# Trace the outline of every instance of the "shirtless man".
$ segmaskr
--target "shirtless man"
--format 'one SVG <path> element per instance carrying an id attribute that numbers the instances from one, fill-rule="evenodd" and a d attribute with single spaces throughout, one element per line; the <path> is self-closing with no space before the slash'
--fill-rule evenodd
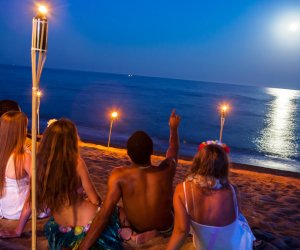
<path id="1" fill-rule="evenodd" d="M 102 207 L 100 211 L 94 219 L 92 224 L 85 238 L 79 248 L 82 249 L 89 249 L 104 230 L 118 202 L 122 198 L 126 220 L 130 223 L 130 227 L 136 232 L 140 233 L 155 229 L 162 232 L 173 228 L 172 197 L 173 191 L 172 186 L 176 168 L 179 146 L 178 128 L 180 121 L 180 117 L 173 111 L 169 119 L 170 133 L 170 138 L 169 147 L 166 154 L 166 159 L 158 166 L 151 165 L 151 156 L 153 153 L 153 143 L 151 139 L 145 132 L 139 131 L 135 132 L 128 140 L 127 145 L 127 152 L 132 162 L 131 167 L 118 167 L 113 170 L 108 180 L 108 189 L 106 197 Z"/>

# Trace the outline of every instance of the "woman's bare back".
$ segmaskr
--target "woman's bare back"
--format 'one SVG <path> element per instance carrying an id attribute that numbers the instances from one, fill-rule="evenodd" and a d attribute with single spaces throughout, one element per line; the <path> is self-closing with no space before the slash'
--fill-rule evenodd
<path id="1" fill-rule="evenodd" d="M 66 206 L 62 208 L 58 211 L 52 212 L 55 220 L 59 225 L 64 226 L 72 226 L 70 227 L 79 226 L 84 226 L 91 222 L 95 216 L 98 210 L 98 207 L 90 202 L 90 201 L 79 198 L 77 202 L 72 206 Z"/>
<path id="2" fill-rule="evenodd" d="M 196 222 L 204 225 L 217 226 L 225 226 L 231 224 L 236 219 L 235 210 L 232 192 L 230 188 L 226 188 L 218 190 L 207 190 L 200 187 L 196 184 L 191 181 L 186 182 L 186 191 L 187 203 L 189 211 L 189 215 L 191 216 L 192 220 Z M 192 200 L 194 195 L 194 201 Z"/>

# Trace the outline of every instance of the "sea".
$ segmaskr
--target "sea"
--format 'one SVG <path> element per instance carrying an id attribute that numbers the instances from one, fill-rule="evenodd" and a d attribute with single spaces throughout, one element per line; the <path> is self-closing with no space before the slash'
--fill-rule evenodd
<path id="1" fill-rule="evenodd" d="M 132 74 L 118 74 L 50 69 L 44 68 L 40 83 L 42 94 L 39 111 L 40 122 L 39 129 L 42 134 L 50 119 L 68 118 L 76 123 L 81 140 L 107 145 L 111 122 L 110 113 L 116 110 L 119 115 L 117 119 L 113 120 L 110 146 L 125 148 L 128 137 L 137 130 L 146 131 L 153 139 L 155 152 L 164 154 L 168 147 L 169 132 L 168 121 L 170 113 L 174 108 L 182 119 L 179 129 L 180 139 L 180 156 L 191 158 L 197 151 L 198 145 L 204 141 L 211 140 L 218 140 L 220 135 L 220 106 L 226 103 L 229 108 L 226 114 L 222 139 L 231 149 L 230 157 L 233 162 L 296 172 L 300 172 L 300 91 L 296 90 L 219 83 L 140 76 Z M 0 99 L 12 99 L 17 101 L 25 113 L 31 118 L 31 91 L 32 87 L 31 68 L 27 67 L 0 65 Z"/>

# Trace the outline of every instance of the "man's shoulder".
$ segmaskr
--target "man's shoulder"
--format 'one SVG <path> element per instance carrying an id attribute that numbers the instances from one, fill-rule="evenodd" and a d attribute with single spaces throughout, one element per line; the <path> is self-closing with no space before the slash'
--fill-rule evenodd
<path id="1" fill-rule="evenodd" d="M 132 168 L 124 166 L 119 166 L 121 167 L 115 167 L 111 172 L 110 176 L 116 178 L 120 178 L 131 173 L 132 172 Z"/>
<path id="2" fill-rule="evenodd" d="M 116 167 L 112 169 L 111 174 L 112 175 L 118 175 L 126 171 L 126 167 L 122 166 L 118 166 L 120 167 Z"/>
<path id="3" fill-rule="evenodd" d="M 176 158 L 172 157 L 171 157 L 164 159 L 159 165 L 158 167 L 161 169 L 171 168 L 175 168 L 177 164 Z"/>

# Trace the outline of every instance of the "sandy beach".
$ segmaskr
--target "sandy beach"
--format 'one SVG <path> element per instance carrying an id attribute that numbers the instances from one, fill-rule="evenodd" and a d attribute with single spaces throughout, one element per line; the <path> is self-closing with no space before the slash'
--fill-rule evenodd
<path id="1" fill-rule="evenodd" d="M 256 249 L 300 249 L 300 238 L 299 234 L 300 230 L 300 175 L 281 171 L 265 171 L 255 167 L 235 164 L 230 172 L 230 179 L 239 189 L 241 208 L 255 234 L 258 238 L 263 240 L 261 245 Z M 107 178 L 111 171 L 114 167 L 130 165 L 130 161 L 126 154 L 126 150 L 122 149 L 110 148 L 108 151 L 106 147 L 88 143 L 81 143 L 81 154 L 87 165 L 93 181 L 101 197 L 105 198 Z M 25 231 L 21 238 L 0 240 L 0 249 L 30 249 L 31 243 L 31 221 L 28 221 Z M 165 249 L 168 239 L 159 236 L 142 245 L 138 246 L 129 241 L 124 244 L 126 249 Z M 174 188 L 177 183 L 182 181 L 191 163 L 189 160 L 179 160 L 179 162 L 174 180 Z M 47 219 L 42 220 L 38 220 L 38 249 L 47 249 L 47 242 L 43 235 L 43 226 Z M 0 229 L 5 228 L 13 228 L 17 222 L 3 219 L 0 222 Z M 191 236 L 189 237 L 184 245 L 183 249 L 193 249 Z M 162 156 L 152 156 L 153 164 L 157 164 L 164 159 Z"/>

